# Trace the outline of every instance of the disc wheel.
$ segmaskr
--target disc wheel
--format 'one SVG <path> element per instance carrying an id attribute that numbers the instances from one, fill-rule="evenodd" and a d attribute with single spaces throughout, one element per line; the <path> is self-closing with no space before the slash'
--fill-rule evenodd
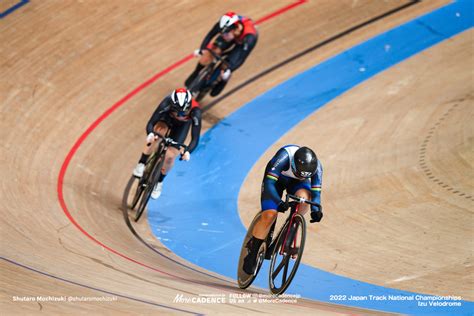
<path id="1" fill-rule="evenodd" d="M 249 251 L 247 245 L 252 236 L 253 227 L 261 217 L 261 213 L 258 213 L 250 225 L 242 244 L 238 266 L 237 272 L 237 276 L 238 284 L 241 289 L 245 289 L 249 287 L 253 282 L 258 274 L 263 263 L 267 247 L 266 241 L 262 243 L 257 254 L 257 262 L 255 270 L 253 274 L 247 274 L 243 269 L 244 260 L 247 255 Z"/>

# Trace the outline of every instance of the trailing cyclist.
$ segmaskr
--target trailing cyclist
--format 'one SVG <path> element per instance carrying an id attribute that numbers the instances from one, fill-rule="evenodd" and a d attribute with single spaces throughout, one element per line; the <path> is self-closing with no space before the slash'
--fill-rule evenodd
<path id="1" fill-rule="evenodd" d="M 184 88 L 180 88 L 173 91 L 169 96 L 165 97 L 156 109 L 147 124 L 146 129 L 146 144 L 138 163 L 133 171 L 133 175 L 138 178 L 142 177 L 145 167 L 146 162 L 157 144 L 157 137 L 154 132 L 164 135 L 170 130 L 169 137 L 178 143 L 183 143 L 191 126 L 191 141 L 186 151 L 180 153 L 179 147 L 170 147 L 166 153 L 165 160 L 159 178 L 158 182 L 155 186 L 151 195 L 151 199 L 157 199 L 161 194 L 164 179 L 173 166 L 176 157 L 181 153 L 181 159 L 185 161 L 190 161 L 190 155 L 197 146 L 199 141 L 201 126 L 201 116 L 202 112 L 197 102 L 193 100 L 190 91 Z"/>
<path id="2" fill-rule="evenodd" d="M 300 197 L 320 204 L 320 200 L 322 179 L 322 166 L 315 153 L 309 147 L 302 147 L 295 145 L 288 145 L 279 149 L 272 159 L 267 164 L 262 184 L 261 203 L 261 209 L 262 215 L 259 221 L 256 223 L 252 232 L 252 237 L 247 244 L 249 252 L 244 261 L 243 270 L 248 274 L 253 274 L 256 263 L 256 255 L 261 245 L 267 236 L 271 226 L 277 217 L 277 212 L 285 212 L 289 207 L 288 202 L 281 201 L 282 194 L 286 190 L 288 194 L 295 195 Z M 311 223 L 321 221 L 323 214 L 321 209 L 316 206 L 311 206 Z M 303 215 L 309 210 L 309 205 L 305 204 L 301 204 L 298 212 Z"/>
<path id="3" fill-rule="evenodd" d="M 208 50 L 212 50 L 217 56 L 227 55 L 227 65 L 222 66 L 219 82 L 215 85 L 210 94 L 212 96 L 217 96 L 223 90 L 233 71 L 237 70 L 245 61 L 257 42 L 258 34 L 253 21 L 249 18 L 238 15 L 233 12 L 228 12 L 220 18 L 220 19 L 209 32 L 204 39 L 201 45 L 200 49 L 196 50 L 195 55 L 202 55 L 194 71 L 185 81 L 185 85 L 189 88 L 202 69 L 211 63 L 214 57 Z M 213 43 L 210 41 L 216 37 Z"/>

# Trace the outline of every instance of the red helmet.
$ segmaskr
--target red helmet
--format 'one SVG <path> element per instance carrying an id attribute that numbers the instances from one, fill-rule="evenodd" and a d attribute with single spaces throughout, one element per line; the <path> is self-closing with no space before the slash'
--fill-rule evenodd
<path id="1" fill-rule="evenodd" d="M 171 95 L 172 109 L 177 112 L 178 116 L 184 116 L 188 115 L 191 109 L 192 105 L 192 95 L 190 91 L 185 88 L 180 88 L 175 90 L 171 93 Z"/>
<path id="2" fill-rule="evenodd" d="M 220 18 L 219 25 L 221 33 L 226 33 L 228 32 L 237 26 L 240 21 L 240 19 L 238 15 L 234 12 L 228 12 L 225 14 Z"/>

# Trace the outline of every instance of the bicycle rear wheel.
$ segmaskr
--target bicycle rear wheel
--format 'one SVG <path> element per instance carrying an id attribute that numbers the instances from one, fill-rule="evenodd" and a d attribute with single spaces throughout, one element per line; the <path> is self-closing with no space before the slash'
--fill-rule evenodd
<path id="1" fill-rule="evenodd" d="M 248 255 L 248 251 L 247 244 L 252 236 L 253 227 L 260 218 L 262 213 L 258 213 L 250 225 L 242 244 L 238 266 L 237 272 L 237 276 L 238 284 L 241 289 L 245 289 L 249 287 L 253 282 L 258 274 L 264 260 L 265 255 L 267 247 L 266 242 L 263 242 L 257 254 L 257 264 L 254 273 L 250 275 L 246 273 L 243 269 L 244 258 Z"/>
<path id="2" fill-rule="evenodd" d="M 295 214 L 290 228 L 290 219 L 285 223 L 278 236 L 271 258 L 269 273 L 269 285 L 271 293 L 278 295 L 284 293 L 293 279 L 297 271 L 303 254 L 306 235 L 306 224 L 303 216 L 299 214 Z"/>

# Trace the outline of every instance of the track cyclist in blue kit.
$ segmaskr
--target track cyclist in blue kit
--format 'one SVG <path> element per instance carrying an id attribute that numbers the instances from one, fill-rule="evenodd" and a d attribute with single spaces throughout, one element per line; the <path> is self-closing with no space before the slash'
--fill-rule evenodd
<path id="1" fill-rule="evenodd" d="M 244 261 L 243 270 L 248 274 L 253 274 L 256 264 L 256 255 L 262 243 L 267 236 L 271 226 L 276 219 L 279 211 L 284 213 L 289 207 L 288 202 L 280 201 L 284 191 L 288 193 L 320 204 L 320 200 L 323 168 L 314 151 L 307 147 L 302 147 L 295 145 L 288 145 L 279 149 L 272 159 L 267 164 L 262 184 L 261 201 L 262 218 L 256 223 L 252 232 L 252 237 L 247 244 L 249 252 Z M 323 216 L 322 210 L 315 206 L 311 206 L 311 223 L 320 222 Z M 309 209 L 309 204 L 301 204 L 299 211 L 303 216 Z"/>

